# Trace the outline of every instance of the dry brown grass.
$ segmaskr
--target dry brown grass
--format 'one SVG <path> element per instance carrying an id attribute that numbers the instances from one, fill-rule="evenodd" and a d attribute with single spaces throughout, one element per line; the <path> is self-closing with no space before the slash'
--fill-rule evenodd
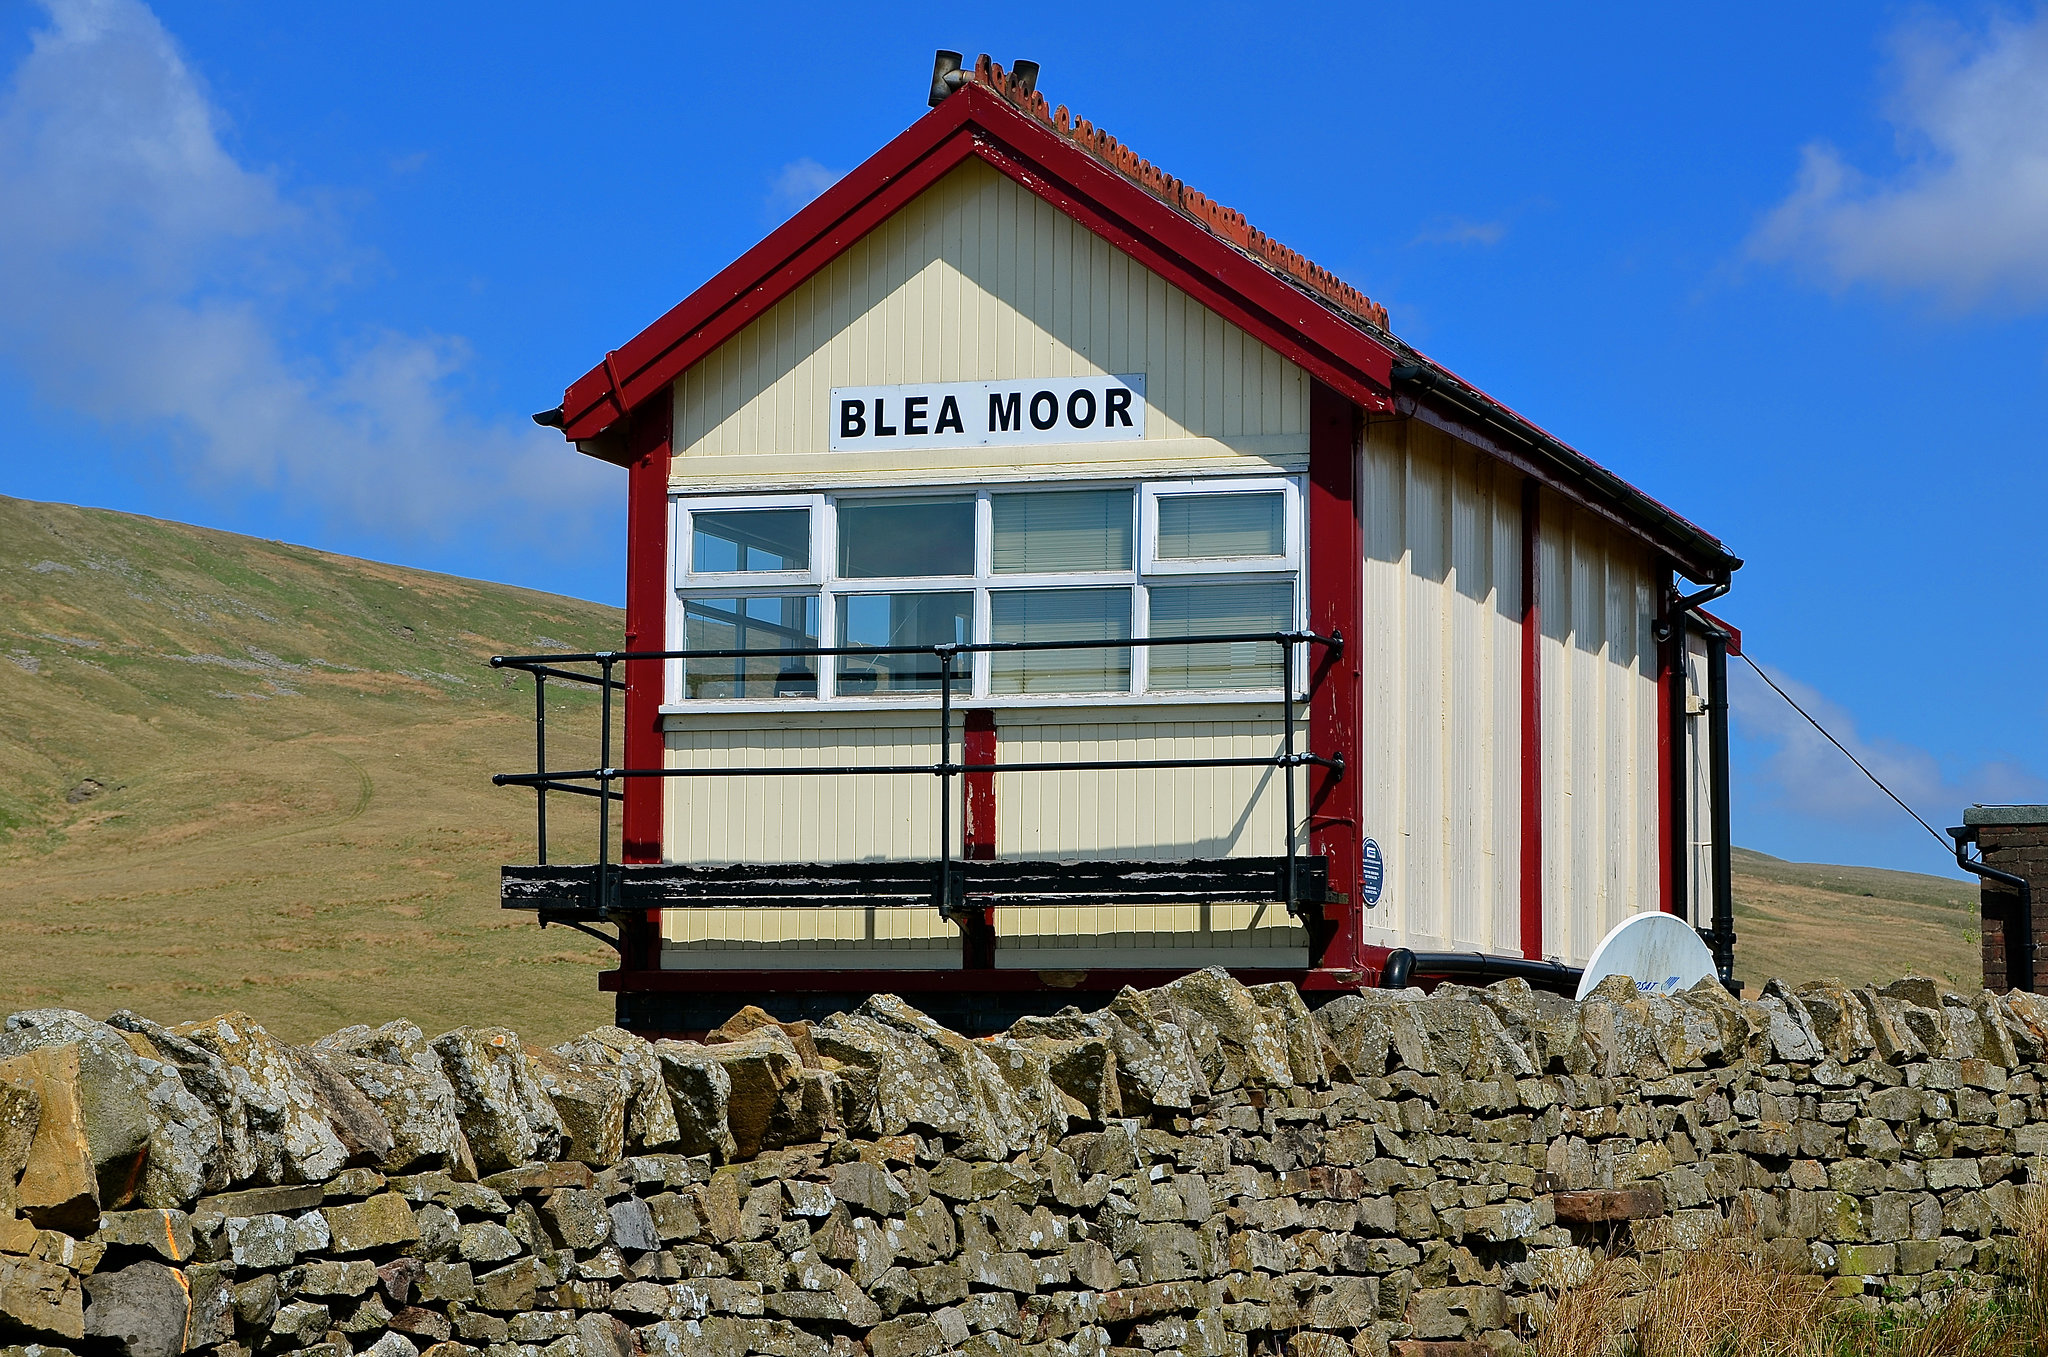
<path id="1" fill-rule="evenodd" d="M 1728 1233 L 1677 1255 L 1674 1263 L 1647 1262 L 1623 1254 L 1581 1264 L 1577 1276 L 1563 1275 L 1552 1280 L 1548 1311 L 1533 1347 L 1537 1357 L 1803 1357 L 1821 1351 L 1813 1343 L 1834 1307 L 1824 1278 L 1789 1273 L 1767 1263 L 1758 1240 Z"/>
<path id="2" fill-rule="evenodd" d="M 2048 1357 L 2048 1189 L 2030 1188 L 2008 1222 L 2014 1246 L 2012 1272 L 2004 1289 L 1991 1296 L 1955 1292 L 1921 1310 L 1877 1313 L 1836 1295 L 1828 1278 L 1785 1271 L 1771 1262 L 1759 1240 L 1739 1232 L 1723 1233 L 1695 1249 L 1651 1259 L 1622 1254 L 1598 1257 L 1580 1253 L 1558 1255 L 1532 1317 L 1537 1331 L 1527 1349 L 1531 1357 Z"/>

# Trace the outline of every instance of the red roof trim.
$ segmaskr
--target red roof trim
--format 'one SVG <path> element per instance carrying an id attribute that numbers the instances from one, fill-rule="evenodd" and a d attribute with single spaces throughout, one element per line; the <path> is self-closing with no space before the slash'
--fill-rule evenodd
<path id="1" fill-rule="evenodd" d="M 1291 281 L 981 85 L 970 84 L 944 102 L 578 381 L 564 393 L 562 433 L 572 441 L 594 438 L 835 259 L 866 233 L 969 156 L 978 156 L 1367 408 L 1388 410 L 1393 352 L 1373 336 Z"/>
<path id="2" fill-rule="evenodd" d="M 1726 633 L 1728 637 L 1728 653 L 1738 657 L 1743 654 L 1741 630 L 1701 606 L 1692 610 L 1714 627 Z"/>

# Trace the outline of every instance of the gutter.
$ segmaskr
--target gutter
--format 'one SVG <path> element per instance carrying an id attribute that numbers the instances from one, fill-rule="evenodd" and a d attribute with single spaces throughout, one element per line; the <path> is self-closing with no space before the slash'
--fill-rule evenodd
<path id="1" fill-rule="evenodd" d="M 1537 453 L 1568 480 L 1582 481 L 1595 488 L 1628 517 L 1647 523 L 1660 534 L 1683 545 L 1691 556 L 1715 564 L 1704 583 L 1727 585 L 1743 562 L 1712 536 L 1641 492 L 1628 482 L 1433 363 L 1414 355 L 1415 361 L 1397 363 L 1391 371 L 1393 383 L 1440 398 L 1479 423 L 1493 426 Z"/>

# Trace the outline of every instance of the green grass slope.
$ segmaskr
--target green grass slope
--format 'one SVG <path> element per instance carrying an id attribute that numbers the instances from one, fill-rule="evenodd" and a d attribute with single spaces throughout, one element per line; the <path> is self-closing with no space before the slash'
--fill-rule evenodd
<path id="1" fill-rule="evenodd" d="M 1753 989 L 1772 976 L 1793 980 L 1834 977 L 1851 983 L 1888 980 L 1909 973 L 1935 976 L 1967 988 L 1981 983 L 1976 882 L 1890 870 L 1791 862 L 1740 848 L 1733 850 L 1731 875 L 1735 900 L 1738 977 Z"/>
<path id="2" fill-rule="evenodd" d="M 618 644 L 620 613 L 601 605 L 384 565 L 141 517 L 0 498 L 0 951 L 0 1010 L 59 1003 L 99 1015 L 123 1005 L 175 1020 L 240 1006 L 293 1039 L 405 1013 L 425 1025 L 504 1021 L 545 1037 L 609 1020 L 593 977 L 609 951 L 570 930 L 541 930 L 496 908 L 496 865 L 531 856 L 531 798 L 489 786 L 489 772 L 530 767 L 532 701 L 528 681 L 484 667 L 490 653 Z M 565 756 L 573 733 L 594 730 L 592 704 L 565 692 L 554 705 Z"/>

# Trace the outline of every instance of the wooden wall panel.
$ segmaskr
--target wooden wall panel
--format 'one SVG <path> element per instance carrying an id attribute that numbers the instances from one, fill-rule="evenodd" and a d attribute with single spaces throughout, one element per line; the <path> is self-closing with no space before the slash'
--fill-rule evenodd
<path id="1" fill-rule="evenodd" d="M 897 478 L 941 469 L 1016 477 L 1049 467 L 1100 464 L 1112 468 L 1263 471 L 1306 464 L 1308 385 L 1307 374 L 978 160 L 957 169 L 676 382 L 676 483 L 698 487 Z M 830 454 L 829 393 L 832 386 L 1145 373 L 1149 411 L 1145 442 L 1028 449 L 986 449 L 916 454 Z"/>

